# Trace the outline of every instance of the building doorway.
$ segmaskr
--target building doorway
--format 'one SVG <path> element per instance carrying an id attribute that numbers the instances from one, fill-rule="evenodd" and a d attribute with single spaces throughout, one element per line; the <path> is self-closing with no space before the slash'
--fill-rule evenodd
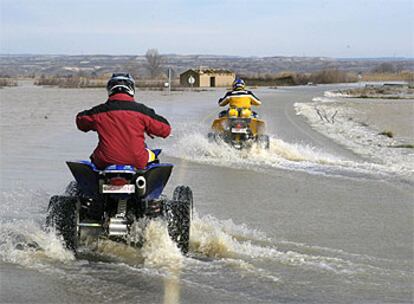
<path id="1" fill-rule="evenodd" d="M 215 87 L 216 85 L 216 78 L 214 77 L 210 77 L 210 87 Z"/>

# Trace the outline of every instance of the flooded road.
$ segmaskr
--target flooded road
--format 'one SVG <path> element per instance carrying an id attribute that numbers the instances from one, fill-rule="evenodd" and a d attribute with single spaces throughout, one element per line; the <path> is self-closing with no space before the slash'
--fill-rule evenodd
<path id="1" fill-rule="evenodd" d="M 138 91 L 136 97 L 169 119 L 173 127 L 173 136 L 165 140 L 148 140 L 149 146 L 163 148 L 162 160 L 176 165 L 165 193 L 170 195 L 176 185 L 187 184 L 193 189 L 196 209 L 191 232 L 190 257 L 182 257 L 168 237 L 164 222 L 152 222 L 144 232 L 148 241 L 140 250 L 109 242 L 101 244 L 96 251 L 85 247 L 78 259 L 65 249 L 58 238 L 42 229 L 49 197 L 62 191 L 71 178 L 65 160 L 87 159 L 96 144 L 96 135 L 77 131 L 73 122 L 76 113 L 106 100 L 104 89 L 81 90 L 33 87 L 28 82 L 19 87 L 0 90 L 1 122 L 0 303 L 108 303 L 113 301 L 132 303 L 345 303 L 387 302 L 411 303 L 413 298 L 413 216 L 414 204 L 412 166 L 412 153 L 408 149 L 382 153 L 384 159 L 379 159 L 370 148 L 344 141 L 346 130 L 331 132 L 332 128 L 345 125 L 347 109 L 353 101 L 320 101 L 325 92 L 339 86 L 303 87 L 254 90 L 264 103 L 258 111 L 267 123 L 267 131 L 271 137 L 270 151 L 236 152 L 228 147 L 209 144 L 206 136 L 211 122 L 219 110 L 215 101 L 225 93 L 221 89 L 197 92 L 173 92 L 169 95 L 162 92 Z M 333 108 L 340 109 L 336 123 L 322 124 L 311 116 L 315 107 L 328 113 Z M 411 132 L 403 135 L 410 140 Z M 407 109 L 412 110 L 412 100 Z"/>

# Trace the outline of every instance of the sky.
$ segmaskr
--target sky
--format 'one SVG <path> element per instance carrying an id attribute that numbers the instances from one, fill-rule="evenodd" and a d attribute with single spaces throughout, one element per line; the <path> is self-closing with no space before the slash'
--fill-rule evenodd
<path id="1" fill-rule="evenodd" d="M 0 54 L 86 54 L 141 55 L 151 48 L 156 48 L 162 54 L 205 54 L 239 56 L 314 56 L 350 58 L 383 57 L 414 57 L 414 0 L 230 0 L 149 0 L 0 0 Z"/>

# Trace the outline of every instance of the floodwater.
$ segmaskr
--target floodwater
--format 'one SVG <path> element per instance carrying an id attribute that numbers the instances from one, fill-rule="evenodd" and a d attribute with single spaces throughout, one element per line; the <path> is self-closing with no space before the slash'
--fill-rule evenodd
<path id="1" fill-rule="evenodd" d="M 62 191 L 71 178 L 65 160 L 87 159 L 96 144 L 96 135 L 77 131 L 74 122 L 75 114 L 106 99 L 104 89 L 66 89 L 34 87 L 28 82 L 22 82 L 20 87 L 0 89 L 1 122 L 0 303 L 346 303 L 413 303 L 413 234 L 414 186 L 412 149 L 390 148 L 394 144 L 412 142 L 413 134 L 412 122 L 413 100 L 393 104 L 390 118 L 375 107 L 375 100 L 324 99 L 324 92 L 342 85 L 254 90 L 264 103 L 258 111 L 267 122 L 267 131 L 271 138 L 270 151 L 236 152 L 227 147 L 208 143 L 206 137 L 211 121 L 218 112 L 216 101 L 225 92 L 221 89 L 196 92 L 167 92 L 137 91 L 137 99 L 154 108 L 169 119 L 174 129 L 173 136 L 165 140 L 148 140 L 149 146 L 163 148 L 162 160 L 176 165 L 165 193 L 171 194 L 175 186 L 183 184 L 191 186 L 195 197 L 195 215 L 192 223 L 190 256 L 183 257 L 168 237 L 164 223 L 157 221 L 150 223 L 142 233 L 147 241 L 142 248 L 137 249 L 110 242 L 101 242 L 98 247 L 84 247 L 78 260 L 63 247 L 60 239 L 42 229 L 49 197 Z M 405 127 L 395 127 L 396 137 L 392 140 L 377 135 L 381 128 L 399 126 L 394 120 L 405 121 Z"/>

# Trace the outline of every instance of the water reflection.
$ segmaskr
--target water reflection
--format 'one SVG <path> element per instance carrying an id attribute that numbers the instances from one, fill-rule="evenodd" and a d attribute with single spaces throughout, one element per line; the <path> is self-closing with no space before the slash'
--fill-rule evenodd
<path id="1" fill-rule="evenodd" d="M 164 286 L 164 294 L 163 303 L 166 304 L 179 304 L 180 302 L 180 295 L 181 287 L 180 280 L 181 270 L 176 270 L 174 271 L 169 273 L 165 276 L 163 280 Z"/>

